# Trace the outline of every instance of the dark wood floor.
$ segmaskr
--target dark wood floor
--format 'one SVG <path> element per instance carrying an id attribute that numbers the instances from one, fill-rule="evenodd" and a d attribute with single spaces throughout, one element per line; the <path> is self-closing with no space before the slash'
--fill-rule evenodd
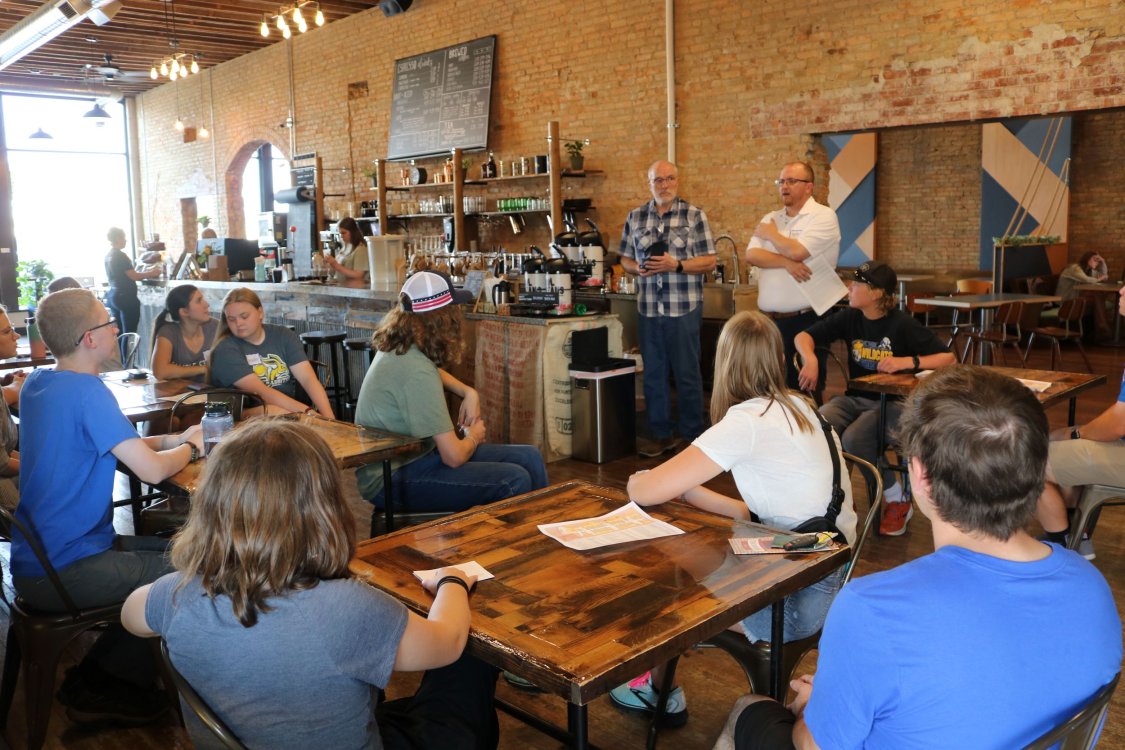
<path id="1" fill-rule="evenodd" d="M 734 699 L 748 689 L 739 669 L 722 652 L 694 650 L 681 659 L 678 675 L 687 696 L 690 719 L 684 728 L 662 732 L 662 745 L 685 750 L 711 747 Z M 171 721 L 144 729 L 84 728 L 71 725 L 56 702 L 46 747 L 98 750 L 113 748 L 190 748 L 186 734 Z M 872 537 L 858 569 L 859 576 L 898 565 L 932 551 L 928 522 L 917 513 L 906 535 L 896 538 Z M 1125 601 L 1125 510 L 1107 509 L 1095 536 L 1096 564 L 1111 584 L 1121 611 Z M 621 713 L 604 697 L 590 707 L 591 740 L 603 748 L 642 747 L 647 725 L 641 718 Z M 549 465 L 551 481 L 579 478 L 610 486 L 623 487 L 630 473 L 656 465 L 656 459 L 627 458 L 601 466 L 567 460 Z M 1108 384 L 1079 399 L 1079 421 L 1089 419 L 1116 398 L 1125 357 L 1125 349 L 1097 348 L 1089 350 L 1096 371 L 1108 375 Z M 500 680 L 497 694 L 562 726 L 566 722 L 565 706 L 560 699 L 521 693 Z M 558 743 L 501 713 L 502 749 L 523 750 L 559 747 Z M 1125 691 L 1119 691 L 1111 706 L 1109 719 L 1099 747 L 1105 750 L 1125 750 Z M 24 747 L 25 735 L 22 695 L 18 695 L 4 737 L 12 747 Z M 411 693 L 418 682 L 418 675 L 396 675 L 388 691 L 391 698 Z M 1059 405 L 1048 411 L 1052 427 L 1066 422 L 1066 407 Z M 714 481 L 715 489 L 735 494 L 729 475 Z M 1047 356 L 1044 349 L 1034 353 L 1029 365 L 1047 367 Z M 1070 354 L 1059 369 L 1082 370 L 1081 361 Z M 66 658 L 71 662 L 77 659 L 86 643 L 78 642 Z M 356 496 L 352 503 L 361 516 L 366 505 Z M 1082 633 L 1058 633 L 1059 639 L 1082 638 Z M 7 632 L 5 611 L 0 616 L 0 633 Z M 130 527 L 127 517 L 122 517 L 122 532 Z M 816 658 L 807 660 L 811 671 Z"/>

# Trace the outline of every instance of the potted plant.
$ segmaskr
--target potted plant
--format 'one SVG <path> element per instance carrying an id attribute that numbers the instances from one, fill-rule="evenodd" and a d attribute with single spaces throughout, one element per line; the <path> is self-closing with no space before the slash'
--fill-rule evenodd
<path id="1" fill-rule="evenodd" d="M 45 295 L 47 287 L 54 278 L 54 274 L 49 269 L 45 260 L 32 260 L 30 261 L 21 261 L 17 263 L 17 281 L 19 292 L 19 304 L 21 308 L 32 309 L 36 307 L 39 299 Z"/>
<path id="2" fill-rule="evenodd" d="M 210 217 L 206 215 L 202 215 L 197 218 L 197 222 L 204 230 L 208 227 L 211 221 Z"/>
<path id="3" fill-rule="evenodd" d="M 461 178 L 463 183 L 467 178 L 468 171 L 470 167 L 471 163 L 470 159 L 464 156 L 461 161 Z"/>
<path id="4" fill-rule="evenodd" d="M 582 171 L 584 167 L 584 157 L 583 152 L 584 146 L 590 142 L 587 138 L 582 140 L 572 140 L 564 142 L 564 147 L 569 157 L 572 170 L 578 172 Z"/>
<path id="5" fill-rule="evenodd" d="M 373 166 L 362 167 L 362 174 L 370 180 L 372 189 L 378 189 L 378 181 L 376 168 Z"/>

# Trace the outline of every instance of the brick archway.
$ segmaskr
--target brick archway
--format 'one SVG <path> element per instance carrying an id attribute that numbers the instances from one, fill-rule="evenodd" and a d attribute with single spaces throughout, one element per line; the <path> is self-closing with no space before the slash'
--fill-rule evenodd
<path id="1" fill-rule="evenodd" d="M 243 175 L 248 162 L 261 147 L 269 144 L 278 155 L 286 153 L 276 144 L 264 139 L 250 141 L 241 146 L 231 160 L 224 175 L 224 185 L 226 200 L 227 228 L 226 236 L 245 239 L 245 215 L 246 211 L 242 195 Z"/>

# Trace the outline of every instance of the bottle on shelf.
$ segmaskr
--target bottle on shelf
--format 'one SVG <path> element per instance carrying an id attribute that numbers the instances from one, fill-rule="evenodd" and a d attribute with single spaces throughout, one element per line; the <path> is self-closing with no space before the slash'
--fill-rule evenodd
<path id="1" fill-rule="evenodd" d="M 482 178 L 486 179 L 491 178 L 495 178 L 497 175 L 497 167 L 493 152 L 489 150 L 487 161 L 481 165 Z"/>

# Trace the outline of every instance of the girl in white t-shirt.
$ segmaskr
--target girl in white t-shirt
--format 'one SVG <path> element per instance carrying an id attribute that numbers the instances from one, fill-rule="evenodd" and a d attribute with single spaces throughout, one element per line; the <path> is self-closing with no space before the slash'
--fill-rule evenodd
<path id="1" fill-rule="evenodd" d="M 631 475 L 628 484 L 629 498 L 641 505 L 654 505 L 678 498 L 704 510 L 746 521 L 752 511 L 763 524 L 790 530 L 812 517 L 824 515 L 831 497 L 833 470 L 829 445 L 810 399 L 786 388 L 781 335 L 772 321 L 760 312 L 742 312 L 729 319 L 718 338 L 711 406 L 712 426 L 682 452 L 656 468 Z M 785 641 L 799 640 L 819 631 L 844 573 L 840 570 L 785 599 Z M 645 711 L 645 703 L 657 697 L 647 674 L 611 691 L 614 700 L 624 708 Z M 846 497 L 835 524 L 850 543 L 855 540 L 856 520 L 849 481 L 838 439 L 833 433 L 833 449 L 838 452 L 842 472 L 841 485 Z M 769 607 L 752 614 L 735 627 L 753 641 L 770 640 L 771 612 Z M 701 485 L 726 471 L 732 472 L 741 500 L 725 496 Z M 677 687 L 668 700 L 671 721 L 675 723 L 672 708 L 678 708 L 686 720 L 686 701 Z"/>

